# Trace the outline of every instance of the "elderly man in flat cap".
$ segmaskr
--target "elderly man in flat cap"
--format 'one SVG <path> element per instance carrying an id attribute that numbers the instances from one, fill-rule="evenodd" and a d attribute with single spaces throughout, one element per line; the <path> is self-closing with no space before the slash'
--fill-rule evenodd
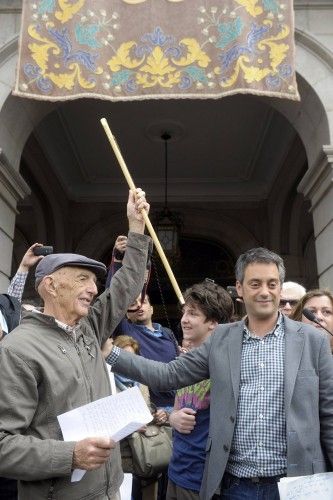
<path id="1" fill-rule="evenodd" d="M 138 189 L 136 193 L 130 192 L 127 208 L 129 231 L 127 249 L 123 267 L 114 278 L 110 287 L 92 303 L 97 293 L 96 279 L 105 276 L 105 265 L 99 262 L 77 254 L 52 254 L 41 260 L 36 269 L 36 287 L 45 304 L 43 312 L 29 312 L 18 327 L 1 343 L 0 355 L 1 373 L 0 398 L 0 475 L 19 480 L 19 500 L 65 500 L 92 499 L 96 500 L 117 499 L 119 495 L 118 491 L 123 478 L 118 446 L 108 438 L 97 438 L 93 436 L 77 442 L 63 442 L 57 415 L 111 394 L 108 373 L 100 351 L 101 344 L 111 335 L 113 330 L 125 315 L 128 305 L 135 300 L 143 286 L 147 255 L 150 238 L 144 235 L 144 221 L 140 210 L 149 208 L 142 190 Z M 71 482 L 72 469 L 83 469 L 88 471 L 80 482 Z"/>

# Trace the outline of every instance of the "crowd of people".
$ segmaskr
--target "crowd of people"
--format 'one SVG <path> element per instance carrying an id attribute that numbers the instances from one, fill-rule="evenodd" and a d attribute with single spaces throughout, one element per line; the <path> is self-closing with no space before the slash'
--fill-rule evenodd
<path id="1" fill-rule="evenodd" d="M 144 191 L 130 192 L 127 207 L 129 234 L 117 237 L 104 292 L 98 295 L 97 280 L 105 278 L 107 271 L 105 264 L 81 255 L 56 253 L 43 257 L 34 255 L 35 243 L 27 250 L 6 294 L 0 296 L 0 352 L 2 381 L 0 389 L 0 498 L 7 500 L 72 499 L 119 500 L 124 468 L 128 466 L 128 447 L 125 440 L 119 444 L 106 437 L 89 436 L 77 442 L 64 442 L 57 418 L 60 414 L 111 394 L 108 364 L 115 375 L 116 391 L 123 391 L 137 384 L 151 410 L 154 425 L 171 427 L 173 449 L 168 469 L 147 480 L 133 473 L 132 500 L 211 500 L 279 500 L 278 482 L 284 476 L 302 476 L 333 470 L 333 295 L 328 289 L 306 291 L 302 285 L 285 281 L 285 269 L 282 257 L 265 248 L 252 249 L 239 256 L 235 269 L 237 301 L 243 304 L 244 316 L 235 322 L 233 299 L 226 290 L 209 278 L 185 290 L 181 318 L 182 342 L 167 328 L 153 321 L 153 306 L 147 293 L 151 240 L 144 233 L 145 226 L 141 211 L 150 209 Z M 25 281 L 29 270 L 35 267 L 35 286 L 43 307 L 27 307 L 21 304 Z M 82 469 L 87 472 L 80 481 L 71 482 L 73 469 Z"/>

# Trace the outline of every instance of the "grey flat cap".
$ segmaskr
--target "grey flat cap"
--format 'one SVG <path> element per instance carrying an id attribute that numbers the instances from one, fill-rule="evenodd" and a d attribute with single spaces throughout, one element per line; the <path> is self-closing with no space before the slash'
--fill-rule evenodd
<path id="1" fill-rule="evenodd" d="M 69 266 L 72 267 L 78 267 L 87 268 L 95 274 L 97 278 L 103 278 L 106 273 L 106 267 L 103 263 L 78 254 L 64 253 L 60 253 L 56 254 L 51 254 L 44 257 L 38 264 L 35 271 L 35 287 L 36 289 L 44 277 L 51 274 L 60 268 Z"/>

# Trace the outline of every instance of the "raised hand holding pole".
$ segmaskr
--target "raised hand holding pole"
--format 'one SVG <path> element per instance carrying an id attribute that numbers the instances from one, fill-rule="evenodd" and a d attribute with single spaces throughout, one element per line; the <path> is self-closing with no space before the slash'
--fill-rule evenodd
<path id="1" fill-rule="evenodd" d="M 158 253 L 164 266 L 174 290 L 177 296 L 180 303 L 184 305 L 184 299 L 181 292 L 172 270 L 167 259 L 163 249 L 160 243 L 157 235 L 151 223 L 147 212 L 143 208 L 142 214 L 146 224 L 148 230 L 152 238 Z M 123 158 L 121 152 L 105 118 L 103 118 L 100 120 L 113 150 L 130 189 L 135 190 L 136 188 L 132 178 Z"/>

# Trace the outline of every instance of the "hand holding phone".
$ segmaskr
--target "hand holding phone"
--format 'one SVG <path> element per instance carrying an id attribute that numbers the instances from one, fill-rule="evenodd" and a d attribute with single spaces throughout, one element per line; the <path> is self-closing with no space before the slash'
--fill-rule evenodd
<path id="1" fill-rule="evenodd" d="M 36 246 L 35 248 L 34 246 L 33 252 L 35 256 L 45 256 L 53 253 L 53 246 Z"/>
<path id="2" fill-rule="evenodd" d="M 233 300 L 237 300 L 235 299 L 239 298 L 236 287 L 234 286 L 227 286 L 227 291 Z"/>

